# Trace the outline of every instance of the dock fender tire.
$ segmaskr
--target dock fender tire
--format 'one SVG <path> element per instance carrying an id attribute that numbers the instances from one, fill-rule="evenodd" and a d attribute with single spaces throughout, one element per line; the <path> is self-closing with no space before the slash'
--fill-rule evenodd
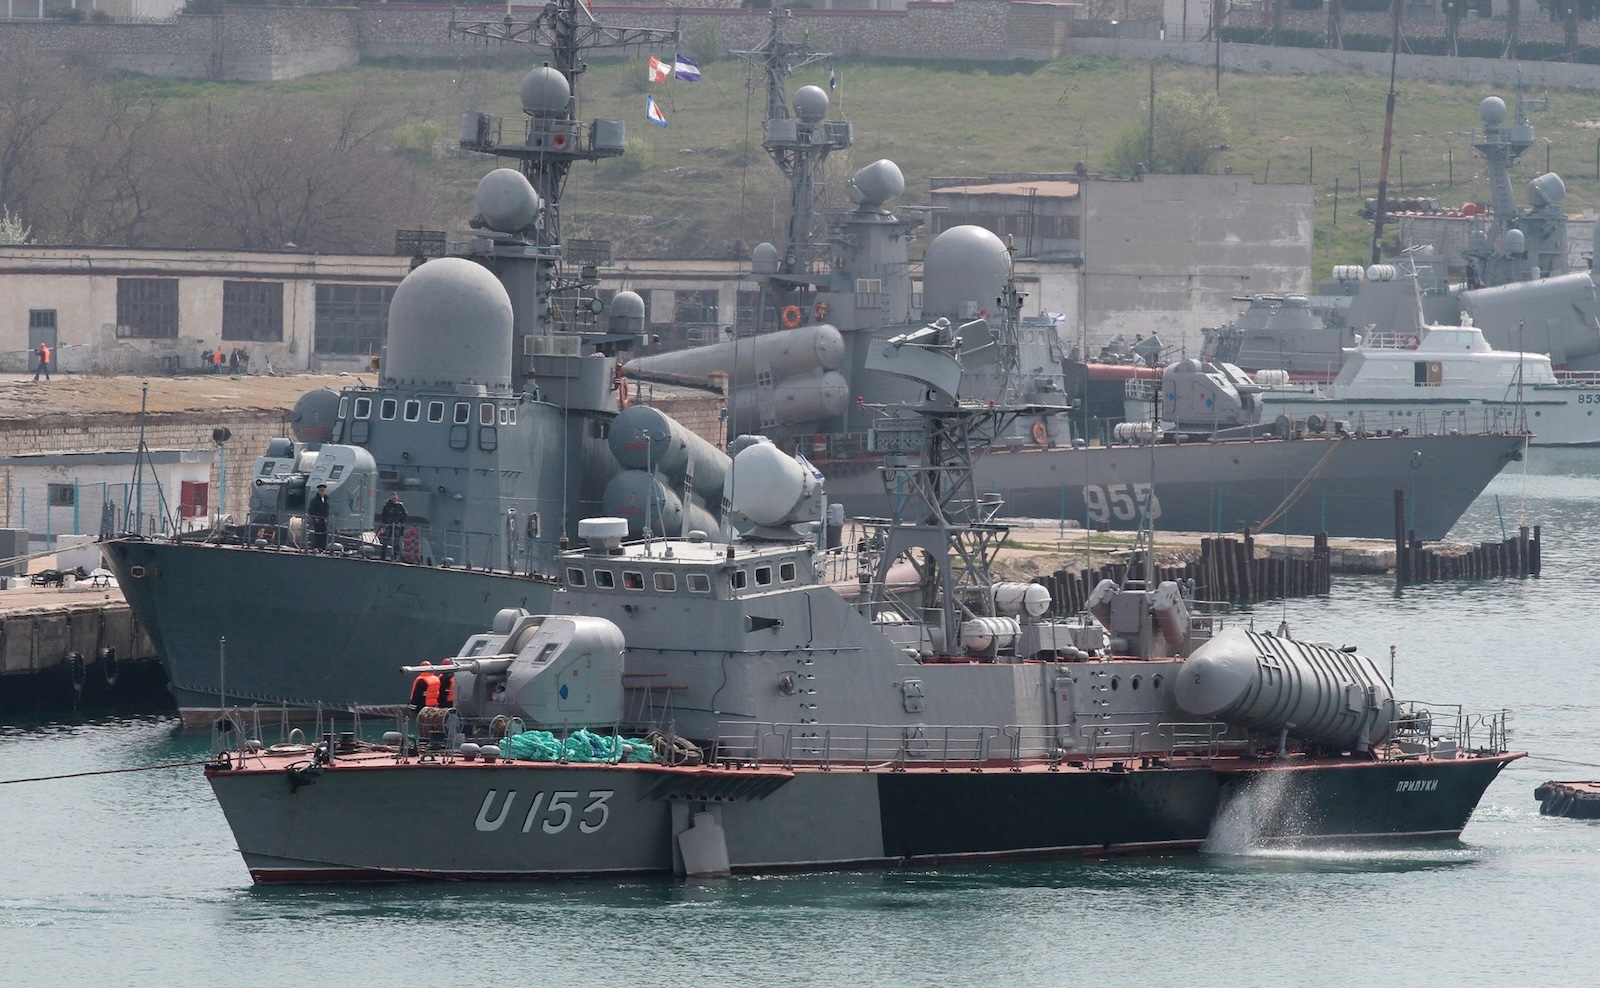
<path id="1" fill-rule="evenodd" d="M 106 686 L 113 687 L 117 684 L 119 672 L 118 660 L 115 648 L 108 646 L 103 646 L 96 652 L 96 663 Z"/>
<path id="2" fill-rule="evenodd" d="M 72 687 L 75 694 L 81 694 L 85 685 L 87 676 L 87 664 L 83 654 L 76 652 L 70 652 L 65 657 Z"/>

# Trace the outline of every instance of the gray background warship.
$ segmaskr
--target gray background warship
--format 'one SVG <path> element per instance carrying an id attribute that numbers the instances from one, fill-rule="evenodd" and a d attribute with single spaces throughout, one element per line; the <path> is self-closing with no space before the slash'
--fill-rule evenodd
<path id="1" fill-rule="evenodd" d="M 1375 265 L 1339 265 L 1313 295 L 1256 295 L 1235 322 L 1205 331 L 1205 356 L 1250 370 L 1283 369 L 1295 377 L 1332 379 L 1343 362 L 1343 349 L 1374 333 L 1408 335 L 1428 324 L 1458 325 L 1468 317 L 1495 349 L 1548 353 L 1557 367 L 1577 371 L 1600 371 L 1600 298 L 1589 270 L 1572 267 L 1563 181 L 1554 171 L 1538 175 L 1526 184 L 1527 206 L 1516 206 L 1510 169 L 1537 141 L 1529 118 L 1530 102 L 1518 91 L 1509 123 L 1507 104 L 1498 96 L 1485 97 L 1478 108 L 1483 134 L 1472 146 L 1483 156 L 1491 193 L 1490 212 L 1470 231 L 1459 257 L 1425 246 Z M 1469 260 L 1477 273 L 1452 283 L 1448 268 Z"/>

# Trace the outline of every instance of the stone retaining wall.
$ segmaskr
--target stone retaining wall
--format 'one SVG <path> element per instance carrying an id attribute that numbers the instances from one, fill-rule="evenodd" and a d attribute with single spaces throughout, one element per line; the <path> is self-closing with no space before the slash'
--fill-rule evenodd
<path id="1" fill-rule="evenodd" d="M 226 426 L 233 434 L 225 449 L 227 476 L 226 504 L 221 509 L 239 519 L 245 518 L 254 463 L 272 437 L 288 435 L 288 410 L 232 409 L 219 411 L 146 414 L 143 430 L 144 441 L 150 449 L 213 449 L 212 431 L 218 426 Z M 141 434 L 138 413 L 99 413 L 79 416 L 53 415 L 30 421 L 0 421 L 0 447 L 7 455 L 137 449 Z M 209 491 L 216 497 L 221 489 L 221 462 L 212 463 Z"/>
<path id="2" fill-rule="evenodd" d="M 214 15 L 178 15 L 171 24 L 110 24 L 21 21 L 0 22 L 0 60 L 9 52 L 36 51 L 77 54 L 120 70 L 160 76 L 253 82 L 283 80 L 351 67 L 363 59 L 400 57 L 470 59 L 524 51 L 523 46 L 450 37 L 451 8 L 430 4 L 378 3 L 338 8 L 231 6 Z M 815 49 L 833 52 L 838 58 L 924 58 L 944 60 L 1048 60 L 1083 51 L 1145 58 L 1151 54 L 1209 63 L 1216 55 L 1210 42 L 1161 41 L 1158 22 L 1135 20 L 1113 27 L 1110 22 L 1084 20 L 1082 4 L 1001 0 L 909 0 L 903 10 L 792 10 L 786 37 L 806 37 Z M 770 23 L 766 11 L 722 6 L 635 5 L 594 7 L 601 22 L 630 27 L 681 28 L 685 47 L 750 50 L 766 38 Z M 1224 44 L 1226 68 L 1246 73 L 1368 71 L 1366 61 L 1339 61 L 1346 52 Z M 1468 63 L 1497 60 L 1440 58 L 1423 78 L 1481 81 L 1484 70 Z M 1522 19 L 1521 40 L 1564 43 L 1564 26 L 1537 14 Z M 1389 34 L 1386 13 L 1345 13 L 1341 23 L 1345 34 Z M 1284 11 L 1281 27 L 1323 33 L 1327 26 L 1326 11 Z M 1446 21 L 1431 10 L 1403 23 L 1407 37 L 1443 36 Z M 1504 21 L 1474 18 L 1461 21 L 1461 38 L 1503 38 Z M 1600 89 L 1599 73 L 1590 68 L 1554 85 Z M 1576 26 L 1580 45 L 1600 45 L 1600 21 L 1583 21 Z M 491 20 L 504 8 L 481 7 L 457 11 Z M 1261 16 L 1237 11 L 1230 24 L 1251 27 Z M 1206 60 L 1178 53 L 1175 45 L 1203 46 Z M 525 21 L 528 7 L 512 7 L 513 18 Z M 1524 62 L 1524 67 L 1559 64 Z"/>

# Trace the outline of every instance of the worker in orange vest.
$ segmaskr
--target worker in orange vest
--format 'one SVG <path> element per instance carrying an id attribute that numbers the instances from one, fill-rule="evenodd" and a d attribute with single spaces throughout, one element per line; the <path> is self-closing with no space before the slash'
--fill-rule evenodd
<path id="1" fill-rule="evenodd" d="M 41 341 L 35 349 L 36 367 L 34 381 L 38 382 L 40 373 L 43 373 L 47 382 L 50 378 L 51 348 L 45 343 Z"/>
<path id="2" fill-rule="evenodd" d="M 431 662 L 424 660 L 421 665 L 429 668 L 418 675 L 414 681 L 411 693 L 410 704 L 414 711 L 419 711 L 425 707 L 439 707 L 443 686 L 440 676 L 431 670 Z"/>
<path id="3" fill-rule="evenodd" d="M 439 673 L 440 686 L 439 699 L 439 706 L 452 708 L 454 700 L 454 669 L 446 669 Z M 452 657 L 447 657 L 443 659 L 443 666 L 453 666 Z"/>

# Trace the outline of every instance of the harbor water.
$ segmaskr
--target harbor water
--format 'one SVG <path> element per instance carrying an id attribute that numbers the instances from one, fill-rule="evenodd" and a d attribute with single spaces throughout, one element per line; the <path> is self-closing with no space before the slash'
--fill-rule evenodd
<path id="1" fill-rule="evenodd" d="M 1591 629 L 1600 610 L 1600 451 L 1534 451 L 1528 471 L 1517 465 L 1496 480 L 1452 533 L 1455 538 L 1498 540 L 1524 520 L 1545 526 L 1543 577 L 1405 588 L 1401 594 L 1384 578 L 1336 578 L 1332 597 L 1263 605 L 1236 619 L 1360 648 L 1393 674 L 1401 698 L 1512 711 L 1513 746 L 1532 752 L 1495 781 L 1459 842 L 1378 849 L 1254 852 L 1246 834 L 1218 832 L 1205 854 L 753 878 L 697 883 L 663 880 L 501 885 L 422 884 L 298 889 L 254 889 L 197 765 L 155 768 L 204 759 L 210 739 L 154 715 L 0 726 L 1 935 L 8 983 L 21 985 L 291 984 L 818 985 L 1138 985 L 1317 986 L 1426 981 L 1454 985 L 1589 984 L 1599 952 L 1591 933 L 1600 919 L 1600 823 L 1540 817 L 1532 789 L 1547 779 L 1600 778 L 1600 670 Z M 434 808 L 417 804 L 411 822 L 416 840 L 430 840 Z"/>

